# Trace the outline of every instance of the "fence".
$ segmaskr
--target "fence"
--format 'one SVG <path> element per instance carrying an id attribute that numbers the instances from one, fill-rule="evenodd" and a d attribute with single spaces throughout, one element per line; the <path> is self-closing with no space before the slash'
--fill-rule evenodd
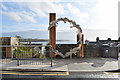
<path id="1" fill-rule="evenodd" d="M 0 58 L 2 58 L 0 62 L 3 64 L 15 64 L 19 66 L 19 65 L 26 64 L 37 65 L 41 65 L 45 64 L 46 65 L 51 65 L 52 67 L 52 59 L 47 57 L 46 54 L 47 52 L 47 55 L 51 53 L 51 46 L 47 45 L 48 46 L 44 45 L 38 45 L 40 46 L 36 45 L 25 45 L 13 46 L 9 46 L 4 45 L 0 46 L 0 53 L 2 57 Z"/>

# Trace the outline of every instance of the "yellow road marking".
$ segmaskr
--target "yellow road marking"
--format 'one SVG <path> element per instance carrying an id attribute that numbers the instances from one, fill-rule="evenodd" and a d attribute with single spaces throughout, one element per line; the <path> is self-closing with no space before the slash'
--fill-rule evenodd
<path id="1" fill-rule="evenodd" d="M 103 72 L 106 74 L 115 74 L 120 75 L 120 72 Z"/>
<path id="2" fill-rule="evenodd" d="M 51 72 L 53 71 L 49 72 L 44 72 L 40 71 L 42 72 L 31 72 L 34 73 L 66 73 L 64 72 Z M 16 74 L 17 73 L 32 73 L 30 72 L 21 72 L 23 71 L 19 72 L 16 71 Z M 15 71 L 2 71 L 3 72 L 7 72 L 5 73 L 10 72 L 14 73 Z"/>
<path id="3" fill-rule="evenodd" d="M 108 72 L 103 72 L 106 74 L 108 74 Z"/>
<path id="4" fill-rule="evenodd" d="M 45 74 L 45 72 L 42 74 L 42 71 L 41 74 L 37 73 L 38 74 L 28 73 L 22 73 L 18 72 L 20 73 L 13 72 L 9 73 L 11 72 L 7 72 L 5 73 L 0 73 L 1 74 L 10 74 L 19 75 L 69 75 L 69 72 L 65 72 L 61 74 L 59 71 L 58 73 L 56 72 L 57 73 L 51 72 L 52 73 L 48 72 L 49 73 L 46 72 Z"/>

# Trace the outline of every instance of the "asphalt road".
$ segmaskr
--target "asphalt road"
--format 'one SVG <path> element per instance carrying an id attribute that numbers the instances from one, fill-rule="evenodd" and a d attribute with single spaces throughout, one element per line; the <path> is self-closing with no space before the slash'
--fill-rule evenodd
<path id="1" fill-rule="evenodd" d="M 70 72 L 69 75 L 38 75 L 40 74 L 36 75 L 24 75 L 10 74 L 2 74 L 2 80 L 74 80 L 72 79 L 77 80 L 119 80 L 120 78 L 120 73 L 118 72 Z"/>

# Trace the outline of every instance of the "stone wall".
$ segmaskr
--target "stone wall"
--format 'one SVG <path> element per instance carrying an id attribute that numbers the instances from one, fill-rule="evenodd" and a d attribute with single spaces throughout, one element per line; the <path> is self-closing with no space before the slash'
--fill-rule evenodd
<path id="1" fill-rule="evenodd" d="M 64 55 L 65 53 L 70 51 L 70 49 L 74 48 L 78 45 L 74 44 L 58 44 L 57 43 L 56 48 L 58 51 L 63 53 Z"/>
<path id="2" fill-rule="evenodd" d="M 84 51 L 85 57 L 101 57 L 101 47 L 97 45 L 84 45 Z"/>
<path id="3" fill-rule="evenodd" d="M 118 47 L 112 47 L 106 46 L 92 45 L 85 45 L 84 49 L 85 57 L 98 57 L 109 58 L 113 58 L 118 59 Z"/>
<path id="4" fill-rule="evenodd" d="M 118 59 L 118 47 L 112 47 L 106 46 L 102 46 L 102 52 L 101 57 L 108 58 L 114 58 Z"/>

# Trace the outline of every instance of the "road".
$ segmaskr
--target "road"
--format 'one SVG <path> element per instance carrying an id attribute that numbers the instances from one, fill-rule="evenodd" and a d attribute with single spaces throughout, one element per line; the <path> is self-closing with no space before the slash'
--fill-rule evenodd
<path id="1" fill-rule="evenodd" d="M 8 74 L 7 73 L 9 72 L 4 72 L 4 74 L 2 74 L 2 80 L 80 80 L 78 79 L 85 80 L 120 80 L 117 78 L 120 78 L 120 73 L 118 72 L 72 72 L 66 73 L 68 72 L 64 73 L 52 73 L 54 72 L 47 74 L 49 73 L 39 73 L 41 72 L 36 73 L 30 72 L 32 73 L 24 73 L 26 72 L 20 73 L 12 72 Z M 108 60 L 108 61 L 112 61 L 114 60 L 103 59 L 100 58 L 99 60 L 97 59 L 98 60 L 94 59 L 95 60 L 91 59 L 85 59 L 81 60 L 81 64 L 82 62 L 85 63 L 83 62 L 92 63 L 90 62 L 97 64 L 92 66 L 96 67 L 94 68 L 100 67 Z M 77 63 L 79 63 L 79 60 L 72 60 L 68 59 L 64 60 L 58 59 L 59 60 L 54 60 L 56 61 L 55 63 L 61 66 L 61 63 L 62 65 L 65 61 L 65 65 Z M 3 67 L 3 68 L 12 66 L 17 64 L 17 61 L 13 60 L 13 61 L 6 60 L 1 62 L 5 62 L 5 63 Z M 31 64 L 35 65 L 33 63 L 35 62 L 35 64 L 41 64 L 41 62 L 38 63 L 38 61 L 36 62 L 37 61 L 31 61 L 27 60 L 29 61 L 20 61 L 21 66 L 23 64 Z M 78 69 L 79 65 L 77 68 L 73 66 L 71 68 L 76 69 Z M 57 62 L 62 62 L 60 63 Z M 8 63 L 6 63 L 7 61 Z M 7 66 L 5 65 L 7 64 Z M 70 67 L 68 68 L 70 69 Z"/>
<path id="2" fill-rule="evenodd" d="M 39 75 L 42 73 L 37 73 L 37 75 L 29 75 L 31 74 L 26 75 L 22 74 L 24 75 L 18 74 L 20 75 L 14 74 L 3 74 L 2 76 L 3 80 L 15 80 L 13 79 L 22 80 L 20 79 L 25 80 L 27 80 L 25 79 L 30 80 L 74 80 L 72 79 L 77 80 L 81 79 L 84 80 L 119 80 L 120 76 L 120 73 L 118 72 L 69 72 L 69 75 Z M 52 74 L 53 74 L 53 72 L 49 73 Z"/>

